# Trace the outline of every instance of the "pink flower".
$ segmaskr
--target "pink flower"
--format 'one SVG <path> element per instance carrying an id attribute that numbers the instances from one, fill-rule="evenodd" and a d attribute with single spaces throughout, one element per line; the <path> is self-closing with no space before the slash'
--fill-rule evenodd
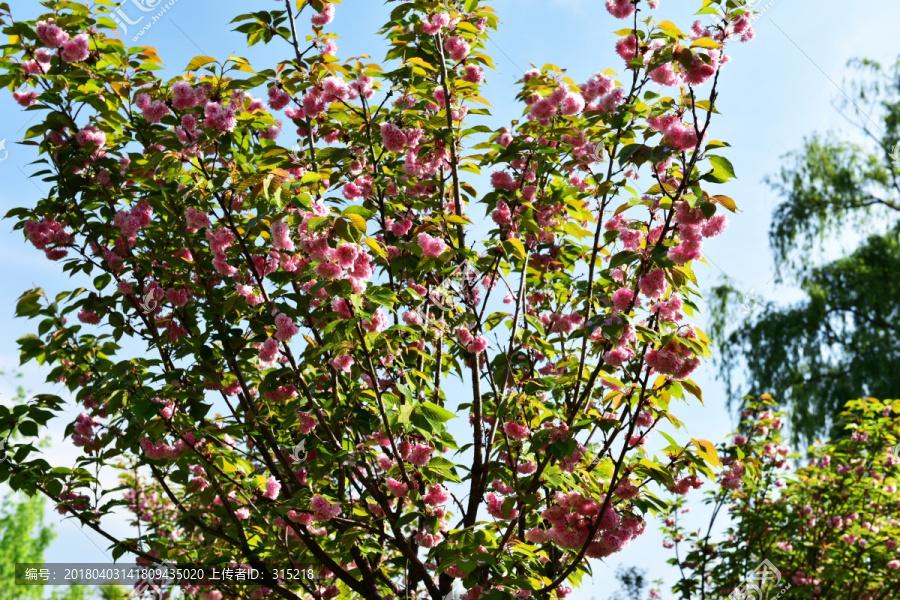
<path id="1" fill-rule="evenodd" d="M 408 458 L 409 462 L 415 466 L 422 467 L 427 464 L 434 450 L 432 447 L 426 444 L 417 444 L 410 452 Z"/>
<path id="2" fill-rule="evenodd" d="M 342 355 L 332 359 L 330 362 L 331 366 L 338 370 L 341 370 L 346 372 L 350 372 L 353 365 L 355 361 L 351 356 L 346 355 Z"/>
<path id="3" fill-rule="evenodd" d="M 335 250 L 334 257 L 339 265 L 346 269 L 352 269 L 358 256 L 363 252 L 361 247 L 359 245 L 350 243 L 340 243 Z"/>
<path id="4" fill-rule="evenodd" d="M 566 95 L 561 104 L 561 110 L 563 115 L 570 116 L 578 115 L 585 108 L 585 99 L 579 94 L 573 93 Z"/>
<path id="5" fill-rule="evenodd" d="M 471 51 L 471 46 L 464 40 L 461 37 L 455 36 L 447 39 L 444 45 L 445 49 L 450 57 L 454 60 L 458 62 L 464 61 Z"/>
<path id="6" fill-rule="evenodd" d="M 471 333 L 468 328 L 464 327 L 458 327 L 456 331 L 457 337 L 460 343 L 465 346 L 469 344 L 473 341 L 474 337 Z"/>
<path id="7" fill-rule="evenodd" d="M 77 316 L 79 321 L 86 324 L 97 324 L 100 322 L 100 318 L 98 314 L 93 311 L 89 311 L 82 309 Z"/>
<path id="8" fill-rule="evenodd" d="M 672 86 L 677 84 L 680 80 L 679 74 L 675 70 L 672 64 L 667 63 L 653 70 L 650 74 L 651 79 L 655 82 L 661 85 Z"/>
<path id="9" fill-rule="evenodd" d="M 536 470 L 536 464 L 532 461 L 526 461 L 526 462 L 519 464 L 516 469 L 520 474 L 527 475 L 534 473 Z"/>
<path id="10" fill-rule="evenodd" d="M 479 336 L 472 341 L 468 346 L 468 351 L 474 354 L 479 354 L 485 351 L 488 346 L 488 341 L 484 336 Z"/>
<path id="11" fill-rule="evenodd" d="M 388 320 L 384 312 L 379 308 L 373 316 L 371 320 L 367 320 L 362 323 L 363 328 L 370 332 L 380 332 L 387 328 L 388 324 Z"/>
<path id="12" fill-rule="evenodd" d="M 177 110 L 183 110 L 197 105 L 203 94 L 202 90 L 195 91 L 188 81 L 178 81 L 172 86 L 173 102 L 173 107 Z"/>
<path id="13" fill-rule="evenodd" d="M 337 42 L 333 39 L 326 39 L 324 45 L 321 50 L 320 54 L 323 56 L 329 55 L 334 56 L 336 55 L 338 50 L 338 46 Z"/>
<path id="14" fill-rule="evenodd" d="M 620 482 L 614 491 L 614 494 L 618 497 L 626 500 L 635 498 L 639 493 L 639 488 L 629 480 L 625 480 Z"/>
<path id="15" fill-rule="evenodd" d="M 591 77 L 586 83 L 581 86 L 581 90 L 582 94 L 587 101 L 592 102 L 597 98 L 605 95 L 611 91 L 614 85 L 614 80 L 610 77 L 602 73 L 598 73 Z"/>
<path id="16" fill-rule="evenodd" d="M 305 435 L 310 433 L 316 426 L 318 422 L 316 418 L 311 413 L 301 411 L 297 413 L 299 430 Z"/>
<path id="17" fill-rule="evenodd" d="M 504 520 L 513 521 L 517 519 L 519 515 L 519 511 L 511 507 L 505 512 L 503 510 L 503 500 L 492 492 L 485 495 L 488 505 L 487 510 L 490 515 L 497 519 Z"/>
<path id="18" fill-rule="evenodd" d="M 735 445 L 738 446 L 743 445 L 747 443 L 748 439 L 746 436 L 742 435 L 736 435 L 733 440 Z"/>
<path id="19" fill-rule="evenodd" d="M 418 244 L 425 256 L 436 258 L 442 255 L 446 251 L 448 247 L 442 240 L 433 237 L 428 234 L 423 232 L 418 235 Z"/>
<path id="20" fill-rule="evenodd" d="M 606 5 L 609 13 L 618 18 L 623 19 L 630 17 L 636 11 L 632 0 L 607 0 Z"/>
<path id="21" fill-rule="evenodd" d="M 517 440 L 522 440 L 527 439 L 531 432 L 529 428 L 516 422 L 509 421 L 503 425 L 504 432 L 511 438 Z"/>
<path id="22" fill-rule="evenodd" d="M 317 495 L 312 498 L 311 505 L 314 511 L 313 520 L 321 522 L 325 522 L 329 521 L 341 513 L 341 504 L 339 503 L 332 504 L 321 495 Z"/>
<path id="23" fill-rule="evenodd" d="M 514 191 L 518 189 L 519 185 L 510 173 L 505 171 L 496 171 L 492 173 L 491 180 L 492 186 L 496 189 L 504 189 L 510 191 Z"/>
<path id="24" fill-rule="evenodd" d="M 234 511 L 235 517 L 240 520 L 247 520 L 250 516 L 250 512 L 249 508 L 243 507 Z"/>
<path id="25" fill-rule="evenodd" d="M 280 355 L 278 343 L 276 339 L 273 338 L 269 338 L 260 345 L 259 352 L 260 360 L 265 363 L 270 364 L 274 363 Z"/>
<path id="26" fill-rule="evenodd" d="M 189 294 L 187 289 L 183 289 L 179 290 L 172 288 L 166 291 L 165 296 L 170 303 L 177 308 L 180 308 L 186 305 L 189 299 Z"/>
<path id="27" fill-rule="evenodd" d="M 656 269 L 640 279 L 639 286 L 642 293 L 649 299 L 658 299 L 663 295 L 667 287 L 665 272 L 661 269 Z"/>
<path id="28" fill-rule="evenodd" d="M 315 267 L 314 272 L 319 276 L 325 279 L 331 280 L 339 278 L 343 272 L 342 268 L 334 262 L 327 261 L 321 263 Z"/>
<path id="29" fill-rule="evenodd" d="M 395 496 L 399 498 L 404 498 L 407 496 L 409 488 L 408 488 L 407 484 L 398 481 L 392 478 L 388 478 L 386 481 L 387 486 L 390 492 Z"/>
<path id="30" fill-rule="evenodd" d="M 427 34 L 432 35 L 439 33 L 443 27 L 447 27 L 450 22 L 450 17 L 448 13 L 443 12 L 431 16 L 431 19 L 423 21 L 423 32 Z"/>
<path id="31" fill-rule="evenodd" d="M 266 490 L 263 496 L 269 499 L 273 500 L 277 499 L 280 493 L 281 488 L 281 484 L 273 477 L 269 477 L 266 483 Z"/>
<path id="32" fill-rule="evenodd" d="M 272 110 L 281 110 L 287 106 L 291 101 L 291 97 L 289 93 L 274 85 L 268 89 L 268 97 L 269 105 Z"/>
<path id="33" fill-rule="evenodd" d="M 194 233 L 201 229 L 208 228 L 210 225 L 210 221 L 207 214 L 191 207 L 188 207 L 185 212 L 185 217 L 187 225 L 187 229 L 189 232 Z"/>
<path id="34" fill-rule="evenodd" d="M 320 28 L 332 22 L 335 16 L 335 8 L 333 4 L 327 3 L 321 13 L 311 16 L 311 23 L 316 27 Z"/>
<path id="35" fill-rule="evenodd" d="M 63 42 L 61 57 L 65 62 L 72 63 L 84 61 L 89 55 L 89 37 L 87 33 L 81 33 L 70 40 Z"/>
<path id="36" fill-rule="evenodd" d="M 33 90 L 29 90 L 24 92 L 16 91 L 13 94 L 15 100 L 20 106 L 27 107 L 34 105 L 37 101 L 38 93 Z"/>
<path id="37" fill-rule="evenodd" d="M 614 366 L 620 366 L 631 360 L 634 357 L 635 353 L 633 349 L 626 347 L 612 349 L 603 355 L 604 362 Z"/>
<path id="38" fill-rule="evenodd" d="M 280 220 L 273 222 L 270 228 L 272 243 L 273 248 L 280 250 L 293 251 L 295 248 L 294 244 L 290 237 L 290 229 L 288 225 Z"/>
<path id="39" fill-rule="evenodd" d="M 728 223 L 726 215 L 714 215 L 701 229 L 702 236 L 707 238 L 719 235 L 727 229 Z"/>
<path id="40" fill-rule="evenodd" d="M 408 311 L 403 314 L 402 318 L 407 325 L 414 326 L 422 324 L 422 317 L 418 312 L 414 311 Z"/>
<path id="41" fill-rule="evenodd" d="M 685 379 L 700 366 L 700 359 L 693 354 L 688 347 L 678 343 L 677 338 L 658 350 L 652 350 L 646 354 L 647 364 L 659 373 L 669 375 L 676 379 Z"/>
<path id="42" fill-rule="evenodd" d="M 354 200 L 362 197 L 362 192 L 359 187 L 355 183 L 351 182 L 347 182 L 343 187 L 342 192 L 345 198 L 349 200 Z"/>
<path id="43" fill-rule="evenodd" d="M 638 427 L 644 428 L 648 428 L 652 426 L 654 421 L 651 411 L 642 411 L 637 417 L 635 421 Z"/>
<path id="44" fill-rule="evenodd" d="M 533 104 L 532 104 L 528 114 L 530 118 L 541 122 L 549 124 L 549 120 L 556 114 L 557 106 L 548 98 L 542 98 Z"/>
<path id="45" fill-rule="evenodd" d="M 299 331 L 299 327 L 284 313 L 279 313 L 275 318 L 276 332 L 274 336 L 277 340 L 285 341 L 289 340 L 295 336 Z"/>
<path id="46" fill-rule="evenodd" d="M 638 42 L 634 35 L 629 35 L 622 38 L 615 45 L 616 52 L 627 62 L 629 62 L 637 56 Z"/>
<path id="47" fill-rule="evenodd" d="M 101 149 L 105 146 L 106 138 L 105 134 L 97 128 L 93 126 L 86 126 L 78 132 L 76 139 L 79 145 L 83 147 L 86 147 L 90 145 L 95 145 L 97 149 Z"/>
<path id="48" fill-rule="evenodd" d="M 55 24 L 53 20 L 48 21 L 41 21 L 37 23 L 36 32 L 40 40 L 49 48 L 57 48 L 61 46 L 69 39 L 69 35 Z"/>
<path id="49" fill-rule="evenodd" d="M 388 123 L 384 123 L 381 127 L 381 135 L 385 148 L 392 152 L 404 152 L 407 142 L 407 138 L 404 132 L 398 126 Z"/>
<path id="50" fill-rule="evenodd" d="M 168 114 L 169 110 L 168 106 L 163 101 L 152 101 L 148 94 L 140 94 L 135 100 L 136 105 L 141 109 L 144 117 L 148 122 L 153 124 L 161 122 L 162 118 Z"/>
<path id="51" fill-rule="evenodd" d="M 431 506 L 437 506 L 445 503 L 449 501 L 451 497 L 449 491 L 438 483 L 429 487 L 428 492 L 423 497 L 424 503 Z"/>
<path id="52" fill-rule="evenodd" d="M 701 85 L 707 81 L 715 74 L 717 67 L 717 60 L 712 60 L 708 63 L 703 60 L 699 55 L 695 54 L 690 68 L 684 75 L 684 82 L 694 86 Z"/>
<path id="53" fill-rule="evenodd" d="M 634 291 L 628 288 L 621 288 L 612 294 L 612 300 L 613 304 L 617 310 L 624 311 L 628 310 L 634 297 Z"/>
<path id="54" fill-rule="evenodd" d="M 476 84 L 479 84 L 485 82 L 485 75 L 484 71 L 480 66 L 474 65 L 466 65 L 465 69 L 465 73 L 462 78 L 465 81 Z"/>

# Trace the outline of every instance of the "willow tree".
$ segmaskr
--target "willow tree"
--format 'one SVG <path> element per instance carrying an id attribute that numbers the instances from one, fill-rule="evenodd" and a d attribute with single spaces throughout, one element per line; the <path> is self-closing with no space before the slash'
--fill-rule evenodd
<path id="1" fill-rule="evenodd" d="M 835 135 L 813 134 L 800 149 L 790 154 L 780 172 L 767 181 L 784 199 L 774 212 L 769 235 L 780 283 L 796 285 L 803 293 L 803 299 L 790 305 L 771 301 L 755 303 L 728 284 L 717 288 L 714 335 L 723 348 L 716 358 L 732 392 L 739 386 L 754 394 L 770 392 L 784 401 L 790 410 L 795 438 L 809 439 L 831 427 L 846 399 L 861 396 L 891 397 L 900 386 L 900 306 L 900 245 L 900 62 L 889 69 L 869 60 L 851 61 L 857 77 L 842 107 L 845 116 L 857 127 L 863 141 L 857 144 Z M 844 255 L 832 260 L 821 259 L 825 252 L 833 253 L 836 245 Z M 729 331 L 728 324 L 737 321 L 741 324 Z M 737 320 L 743 310 L 751 315 Z"/>

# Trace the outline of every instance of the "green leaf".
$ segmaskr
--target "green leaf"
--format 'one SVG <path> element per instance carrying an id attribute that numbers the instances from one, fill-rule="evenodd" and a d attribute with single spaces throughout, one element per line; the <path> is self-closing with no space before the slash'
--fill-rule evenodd
<path id="1" fill-rule="evenodd" d="M 19 317 L 26 316 L 31 317 L 37 315 L 40 310 L 40 302 L 42 291 L 37 289 L 26 293 L 21 296 L 16 306 L 15 314 Z"/>
<path id="2" fill-rule="evenodd" d="M 711 155 L 707 157 L 713 165 L 714 169 L 714 174 L 720 178 L 725 178 L 725 181 L 736 178 L 733 165 L 727 158 L 715 155 Z"/>
<path id="3" fill-rule="evenodd" d="M 398 422 L 404 424 L 410 424 L 410 416 L 412 412 L 414 407 L 411 405 L 407 404 L 401 406 L 399 412 L 398 418 Z"/>
<path id="4" fill-rule="evenodd" d="M 23 435 L 29 437 L 38 437 L 38 427 L 36 423 L 32 421 L 22 421 L 18 426 L 19 432 Z"/>
<path id="5" fill-rule="evenodd" d="M 441 422 L 445 422 L 457 417 L 455 414 L 440 406 L 429 401 L 426 401 L 420 405 L 419 410 L 428 418 L 437 420 Z"/>
<path id="6" fill-rule="evenodd" d="M 622 251 L 612 256 L 608 268 L 613 269 L 621 265 L 633 262 L 639 258 L 638 253 L 627 251 Z"/>

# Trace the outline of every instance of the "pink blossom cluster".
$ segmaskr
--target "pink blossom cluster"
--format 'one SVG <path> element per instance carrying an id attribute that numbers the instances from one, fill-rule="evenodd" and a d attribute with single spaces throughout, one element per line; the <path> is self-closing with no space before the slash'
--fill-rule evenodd
<path id="1" fill-rule="evenodd" d="M 117 212 L 114 218 L 114 223 L 129 246 L 134 244 L 141 229 L 148 226 L 152 221 L 153 209 L 147 201 L 141 200 L 130 209 L 122 209 Z"/>
<path id="2" fill-rule="evenodd" d="M 153 101 L 149 94 L 143 93 L 137 96 L 135 100 L 135 104 L 142 112 L 147 122 L 153 124 L 160 123 L 165 116 L 169 113 L 169 108 L 166 103 L 160 100 Z"/>
<path id="3" fill-rule="evenodd" d="M 63 248 L 74 244 L 74 236 L 69 232 L 65 230 L 62 224 L 50 218 L 45 218 L 38 221 L 28 221 L 25 225 L 25 232 L 28 239 L 37 249 L 44 251 L 49 260 L 58 260 L 66 256 L 68 252 Z"/>
<path id="4" fill-rule="evenodd" d="M 566 85 L 561 85 L 547 97 L 541 97 L 537 94 L 531 97 L 530 101 L 529 119 L 538 121 L 541 126 L 549 126 L 558 111 L 565 116 L 577 116 L 585 109 L 586 103 L 585 98 L 580 92 L 572 91 Z"/>
<path id="5" fill-rule="evenodd" d="M 598 530 L 596 536 L 590 543 L 587 555 L 593 558 L 601 558 L 609 556 L 624 549 L 632 540 L 643 533 L 646 525 L 644 521 L 638 517 L 630 516 L 622 517 L 609 505 L 601 516 L 602 505 L 575 492 L 566 494 L 560 492 L 554 496 L 555 504 L 544 510 L 541 516 L 552 525 L 549 530 L 534 528 L 526 532 L 526 539 L 536 544 L 551 542 L 563 548 L 572 549 L 581 548 L 588 540 L 591 530 L 596 526 Z"/>
<path id="6" fill-rule="evenodd" d="M 97 437 L 94 428 L 101 425 L 101 421 L 99 417 L 92 417 L 84 413 L 80 413 L 76 419 L 72 439 L 74 446 L 84 447 L 88 449 L 97 449 L 102 442 L 101 438 Z"/>
<path id="7" fill-rule="evenodd" d="M 680 330 L 675 339 L 658 349 L 649 350 L 646 355 L 646 363 L 658 373 L 672 376 L 675 379 L 687 379 L 700 365 L 700 360 L 689 347 L 678 340 L 683 339 L 697 339 L 697 333 L 691 326 Z"/>

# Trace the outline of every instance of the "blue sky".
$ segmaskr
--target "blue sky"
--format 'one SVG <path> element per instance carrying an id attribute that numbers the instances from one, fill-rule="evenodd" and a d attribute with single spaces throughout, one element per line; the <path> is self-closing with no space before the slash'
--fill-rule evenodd
<path id="1" fill-rule="evenodd" d="M 843 94 L 847 59 L 863 55 L 889 64 L 900 52 L 896 29 L 900 19 L 900 5 L 894 0 L 871 0 L 867 2 L 770 0 L 757 3 L 766 9 L 756 24 L 757 40 L 730 47 L 731 63 L 723 71 L 718 115 L 713 124 L 713 137 L 732 144 L 726 155 L 734 163 L 739 179 L 717 190 L 737 200 L 742 212 L 732 217 L 729 232 L 705 245 L 710 265 L 695 267 L 704 290 L 729 275 L 743 291 L 755 290 L 758 295 L 788 301 L 795 296 L 791 289 L 775 287 L 767 236 L 772 211 L 779 201 L 761 180 L 780 169 L 782 154 L 800 146 L 803 137 L 819 130 L 855 135 L 833 105 Z M 487 96 L 497 125 L 521 116 L 521 107 L 513 101 L 516 81 L 530 64 L 552 63 L 566 68 L 577 82 L 609 67 L 621 71 L 622 60 L 613 53 L 614 32 L 623 25 L 607 13 L 601 0 L 493 0 L 503 24 L 488 46 L 499 70 L 488 74 Z M 230 19 L 251 6 L 269 8 L 272 0 L 202 2 L 198 0 L 176 0 L 168 12 L 145 33 L 139 43 L 156 46 L 172 76 L 199 53 L 223 58 L 233 52 L 249 58 L 256 67 L 272 65 L 288 48 L 276 44 L 245 49 L 242 35 L 231 32 Z M 0 224 L 0 370 L 8 370 L 18 365 L 16 339 L 31 330 L 29 322 L 12 319 L 16 298 L 24 290 L 38 285 L 55 294 L 70 285 L 54 265 L 25 243 L 6 220 Z M 0 215 L 15 206 L 34 204 L 44 186 L 27 178 L 35 157 L 30 148 L 15 145 L 30 119 L 5 92 L 0 97 L 0 139 L 6 139 L 7 158 L 0 163 Z M 340 57 L 367 53 L 380 61 L 385 47 L 374 31 L 385 22 L 391 6 L 376 0 L 344 0 L 330 29 L 340 34 Z M 613 590 L 610 574 L 619 563 L 647 568 L 651 578 L 662 577 L 670 581 L 675 574 L 665 562 L 669 557 L 652 522 L 646 535 L 606 565 L 597 565 L 595 581 L 575 596 L 576 600 L 605 600 Z M 696 378 L 705 390 L 706 407 L 697 404 L 675 408 L 677 416 L 689 424 L 689 436 L 721 441 L 733 425 L 733 417 L 725 410 L 725 393 L 710 364 Z M 70 522 L 58 524 L 58 537 L 47 558 L 52 562 L 81 561 L 107 562 L 106 543 Z M 660 14 L 687 29 L 701 0 L 662 0 Z M 27 386 L 34 392 L 55 392 L 35 368 L 25 368 Z M 10 0 L 16 18 L 31 18 L 39 8 L 34 0 Z M 52 459 L 69 460 L 71 448 L 55 444 L 47 451 Z M 0 402 L 9 399 L 13 382 L 0 377 Z M 133 7 L 124 9 L 129 16 L 138 14 Z M 295 142 L 282 138 L 282 144 L 289 147 Z M 704 512 L 695 507 L 694 519 Z"/>

